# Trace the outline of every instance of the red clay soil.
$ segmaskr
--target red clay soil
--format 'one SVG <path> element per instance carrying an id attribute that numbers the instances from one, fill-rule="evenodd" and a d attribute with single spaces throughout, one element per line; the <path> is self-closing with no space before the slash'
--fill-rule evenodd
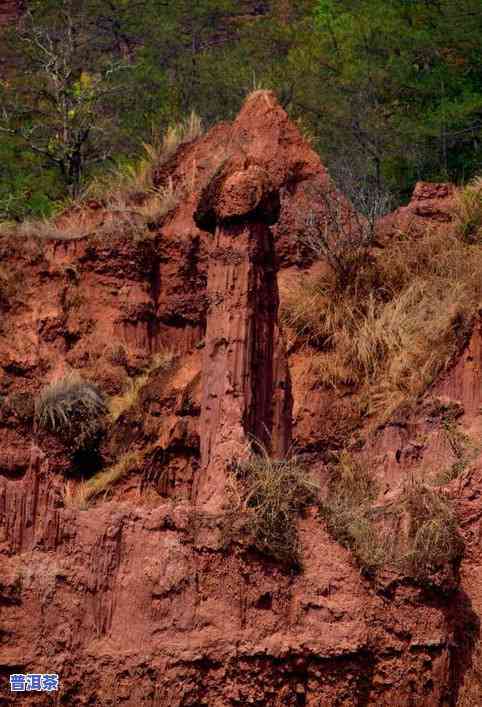
<path id="1" fill-rule="evenodd" d="M 469 469 L 443 490 L 455 505 L 467 548 L 461 568 L 451 568 L 450 581 L 427 588 L 397 574 L 375 582 L 363 576 L 350 553 L 329 536 L 315 506 L 300 520 L 303 570 L 286 569 L 239 542 L 226 547 L 223 541 L 223 511 L 229 500 L 227 469 L 234 458 L 243 458 L 254 435 L 278 458 L 292 448 L 305 454 L 323 484 L 325 480 L 324 454 L 357 426 L 345 402 L 319 389 L 315 380 L 293 385 L 279 315 L 279 269 L 301 271 L 310 265 L 296 239 L 304 224 L 303 210 L 323 208 L 320 197 L 333 189 L 323 166 L 269 91 L 250 96 L 233 124 L 222 124 L 181 150 L 155 177 L 160 186 L 169 178 L 183 192 L 178 207 L 141 239 L 111 227 L 107 236 L 101 227 L 111 217 L 101 208 L 83 213 L 87 234 L 77 240 L 0 239 L 1 261 L 11 278 L 0 309 L 0 704 L 37 705 L 229 706 L 482 705 L 479 617 L 482 611 L 481 526 L 482 459 L 475 458 Z M 455 409 L 458 423 L 469 434 L 480 439 L 482 394 L 481 325 L 477 322 L 455 363 L 416 410 L 385 425 L 367 438 L 364 453 L 390 494 L 422 462 L 445 467 L 455 459 L 442 433 L 441 410 Z M 150 373 L 129 407 L 107 428 L 98 458 L 79 457 L 53 435 L 34 433 L 33 399 L 45 384 L 73 368 L 109 395 L 117 395 L 147 367 Z M 104 497 L 80 510 L 67 502 L 80 479 L 123 458 L 135 451 L 143 460 Z M 412 205 L 387 219 L 390 229 L 407 216 L 442 224 L 449 193 L 419 185 Z M 62 688 L 56 697 L 42 693 L 9 694 L 9 674 L 58 672 Z M 169 366 L 152 365 L 153 359 L 168 348 L 172 353 Z"/>

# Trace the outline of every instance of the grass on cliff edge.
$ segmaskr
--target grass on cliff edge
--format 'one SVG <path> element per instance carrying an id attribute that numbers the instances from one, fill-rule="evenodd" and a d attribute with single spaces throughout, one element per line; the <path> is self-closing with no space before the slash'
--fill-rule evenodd
<path id="1" fill-rule="evenodd" d="M 235 463 L 232 468 L 231 502 L 232 506 L 226 516 L 225 529 L 225 539 L 227 543 L 241 536 L 247 536 L 249 542 L 261 553 L 283 563 L 297 567 L 301 565 L 297 520 L 300 513 L 317 499 L 319 487 L 296 459 L 272 459 L 260 444 L 259 453 L 250 455 L 247 460 Z"/>
<path id="2" fill-rule="evenodd" d="M 420 481 L 412 480 L 408 481 L 396 499 L 384 505 L 377 505 L 378 485 L 370 470 L 346 452 L 342 452 L 337 463 L 332 470 L 332 476 L 327 496 L 321 504 L 321 512 L 330 533 L 337 541 L 351 550 L 363 571 L 369 575 L 384 567 L 394 569 L 421 582 L 430 581 L 431 576 L 448 563 L 457 563 L 463 555 L 463 542 L 459 534 L 455 516 L 443 495 Z"/>
<path id="3" fill-rule="evenodd" d="M 360 404 L 364 412 L 387 419 L 403 402 L 414 400 L 449 363 L 468 330 L 482 300 L 482 227 L 473 225 L 482 223 L 482 183 L 479 179 L 480 190 L 474 198 L 474 184 L 467 188 L 460 198 L 471 202 L 463 221 L 459 220 L 450 236 L 430 229 L 421 237 L 400 234 L 383 248 L 373 249 L 371 258 L 362 260 L 356 279 L 348 287 L 341 289 L 333 272 L 328 271 L 316 276 L 302 276 L 298 285 L 281 291 L 281 316 L 293 339 L 311 351 L 314 373 L 322 385 L 339 389 L 349 387 L 359 393 Z"/>
<path id="4" fill-rule="evenodd" d="M 133 451 L 125 454 L 121 460 L 110 467 L 99 472 L 86 481 L 82 481 L 73 489 L 71 484 L 67 484 L 64 497 L 64 503 L 66 507 L 78 508 L 82 510 L 87 509 L 89 505 L 95 498 L 108 493 L 112 486 L 132 471 L 140 468 L 144 455 L 137 451 Z"/>
<path id="5" fill-rule="evenodd" d="M 149 235 L 148 224 L 158 222 L 177 205 L 182 195 L 182 185 L 175 186 L 170 178 L 159 186 L 154 186 L 154 174 L 169 161 L 180 147 L 200 137 L 203 132 L 201 120 L 193 111 L 186 119 L 168 128 L 164 134 L 153 134 L 151 143 L 143 143 L 144 156 L 137 161 L 124 164 L 92 180 L 77 201 L 67 200 L 59 206 L 51 219 L 26 219 L 19 223 L 11 221 L 0 221 L 0 234 L 20 239 L 33 238 L 40 240 L 76 240 L 84 238 L 94 232 L 98 235 L 107 237 L 113 232 L 121 230 L 138 241 Z M 92 227 L 76 217 L 76 210 L 81 212 L 87 201 L 96 200 L 109 212 L 111 219 Z M 68 211 L 68 217 L 59 222 L 58 217 L 65 216 Z"/>

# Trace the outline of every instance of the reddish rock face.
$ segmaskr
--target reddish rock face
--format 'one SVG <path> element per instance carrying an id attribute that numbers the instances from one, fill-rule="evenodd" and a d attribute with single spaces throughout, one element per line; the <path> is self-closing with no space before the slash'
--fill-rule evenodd
<path id="1" fill-rule="evenodd" d="M 303 570 L 296 572 L 258 555 L 243 543 L 224 547 L 222 532 L 229 463 L 247 454 L 253 436 L 278 458 L 292 446 L 310 453 L 313 473 L 326 484 L 323 455 L 361 424 L 344 398 L 291 384 L 303 352 L 287 355 L 278 315 L 278 271 L 310 265 L 297 241 L 307 207 L 322 214 L 324 198 L 334 190 L 323 166 L 268 91 L 250 96 L 233 125 L 223 124 L 181 150 L 156 176 L 158 186 L 170 179 L 183 195 L 177 208 L 152 228 L 149 237 L 134 238 L 99 205 L 64 219 L 83 219 L 87 236 L 74 241 L 1 240 L 1 258 L 14 276 L 2 306 L 0 326 L 0 677 L 2 704 L 53 704 L 50 696 L 22 693 L 21 702 L 8 692 L 8 675 L 15 672 L 59 672 L 62 705 L 118 704 L 169 707 L 247 705 L 405 705 L 479 704 L 477 640 L 482 609 L 480 571 L 479 459 L 462 478 L 444 489 L 455 502 L 469 552 L 460 570 L 444 588 L 425 589 L 406 577 L 386 575 L 377 583 L 362 576 L 349 552 L 330 539 L 315 507 L 299 523 Z M 475 436 L 480 433 L 480 333 L 477 325 L 465 350 L 418 409 L 369 436 L 363 452 L 390 496 L 420 462 L 451 463 L 452 456 L 444 438 L 440 410 L 454 409 L 462 427 Z M 139 388 L 107 428 L 96 457 L 78 457 L 56 436 L 33 431 L 33 402 L 43 385 L 72 367 L 113 397 L 126 390 L 129 376 L 137 379 Z M 125 458 L 130 452 L 141 459 L 106 496 L 82 510 L 68 505 L 69 495 L 82 478 Z M 448 188 L 419 186 L 409 210 L 419 218 L 440 223 Z"/>
<path id="2" fill-rule="evenodd" d="M 380 237 L 390 237 L 402 232 L 413 238 L 422 233 L 426 230 L 427 226 L 436 227 L 441 230 L 450 231 L 453 221 L 453 211 L 456 188 L 450 184 L 441 184 L 418 182 L 415 188 L 410 203 L 381 219 L 378 226 Z"/>

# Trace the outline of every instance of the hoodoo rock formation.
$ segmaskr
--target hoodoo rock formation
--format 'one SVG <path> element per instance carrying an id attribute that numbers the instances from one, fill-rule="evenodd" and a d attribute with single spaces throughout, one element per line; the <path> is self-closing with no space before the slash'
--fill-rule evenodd
<path id="1" fill-rule="evenodd" d="M 230 499 L 226 487 L 229 464 L 247 456 L 251 441 L 257 438 L 276 459 L 293 449 L 304 455 L 323 484 L 326 477 L 322 453 L 328 441 L 350 433 L 347 403 L 296 374 L 298 352 L 287 352 L 279 314 L 279 279 L 304 276 L 310 265 L 298 240 L 304 209 L 323 210 L 323 198 L 334 189 L 322 164 L 270 92 L 257 92 L 249 97 L 233 124 L 220 124 L 198 140 L 184 146 L 154 175 L 158 187 L 169 182 L 179 195 L 178 204 L 140 239 L 99 204 L 64 217 L 81 223 L 85 233 L 74 240 L 0 239 L 0 260 L 14 276 L 0 308 L 0 704 L 145 705 L 163 707 L 249 705 L 327 707 L 333 705 L 409 706 L 480 704 L 479 618 L 482 612 L 482 556 L 480 551 L 482 459 L 475 456 L 468 472 L 444 489 L 455 505 L 467 548 L 459 575 L 456 567 L 447 583 L 426 588 L 400 575 L 388 574 L 377 582 L 361 574 L 350 552 L 332 539 L 314 506 L 299 521 L 303 570 L 293 571 L 237 542 L 226 547 L 222 535 L 223 514 Z M 473 434 L 481 430 L 481 323 L 475 323 L 457 359 L 414 412 L 366 433 L 365 454 L 390 495 L 422 457 L 435 463 L 451 453 L 441 438 L 439 409 L 456 408 L 459 421 Z M 44 385 L 73 369 L 114 399 L 122 399 L 132 379 L 137 391 L 111 419 L 96 455 L 75 455 L 64 441 L 34 425 L 34 400 Z M 428 220 L 445 228 L 450 220 L 450 190 L 420 185 L 410 206 L 383 221 L 383 235 L 388 238 L 403 219 Z M 79 507 L 69 502 L 84 478 L 133 458 L 127 473 L 99 501 Z M 62 684 L 59 695 L 8 692 L 9 674 L 58 672 Z"/>

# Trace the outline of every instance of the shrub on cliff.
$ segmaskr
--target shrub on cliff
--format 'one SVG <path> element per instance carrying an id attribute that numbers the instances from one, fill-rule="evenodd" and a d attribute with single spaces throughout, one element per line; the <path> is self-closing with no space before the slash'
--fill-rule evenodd
<path id="1" fill-rule="evenodd" d="M 265 449 L 261 448 L 260 454 L 253 454 L 245 461 L 235 463 L 233 469 L 233 480 L 232 491 L 233 509 L 228 513 L 226 528 L 228 539 L 232 540 L 236 534 L 246 534 L 254 547 L 262 553 L 272 557 L 278 561 L 296 566 L 300 566 L 299 543 L 297 528 L 297 518 L 306 507 L 316 501 L 319 488 L 296 459 L 271 459 Z"/>
<path id="2" fill-rule="evenodd" d="M 70 374 L 47 385 L 41 392 L 36 401 L 35 416 L 37 427 L 52 432 L 78 450 L 87 447 L 95 441 L 101 431 L 103 418 L 107 410 L 103 395 L 96 385 L 85 381 L 78 374 Z"/>
<path id="3" fill-rule="evenodd" d="M 457 562 L 462 558 L 464 546 L 462 538 L 459 534 L 455 516 L 444 497 L 440 494 L 419 482 L 407 484 L 402 493 L 400 499 L 400 511 L 406 514 L 408 521 L 408 526 L 406 530 L 405 545 L 402 550 L 399 560 L 402 570 L 419 579 L 424 579 L 447 563 Z"/>
<path id="4" fill-rule="evenodd" d="M 378 487 L 375 479 L 370 470 L 346 453 L 342 453 L 332 472 L 332 476 L 327 496 L 321 504 L 321 514 L 331 535 L 340 543 L 351 550 L 363 571 L 368 574 L 374 574 L 383 567 L 397 571 L 420 582 L 431 582 L 434 575 L 447 564 L 457 564 L 463 555 L 463 542 L 458 532 L 455 516 L 446 499 L 439 493 L 419 481 L 409 481 L 396 498 L 385 504 L 377 503 Z"/>
<path id="5" fill-rule="evenodd" d="M 321 514 L 326 523 L 329 533 L 339 542 L 350 549 L 365 572 L 372 573 L 386 562 L 390 552 L 372 522 L 372 505 L 378 493 L 378 487 L 374 476 L 366 466 L 354 460 L 352 456 L 346 452 L 341 452 L 337 463 L 333 468 L 327 496 L 320 505 Z"/>

